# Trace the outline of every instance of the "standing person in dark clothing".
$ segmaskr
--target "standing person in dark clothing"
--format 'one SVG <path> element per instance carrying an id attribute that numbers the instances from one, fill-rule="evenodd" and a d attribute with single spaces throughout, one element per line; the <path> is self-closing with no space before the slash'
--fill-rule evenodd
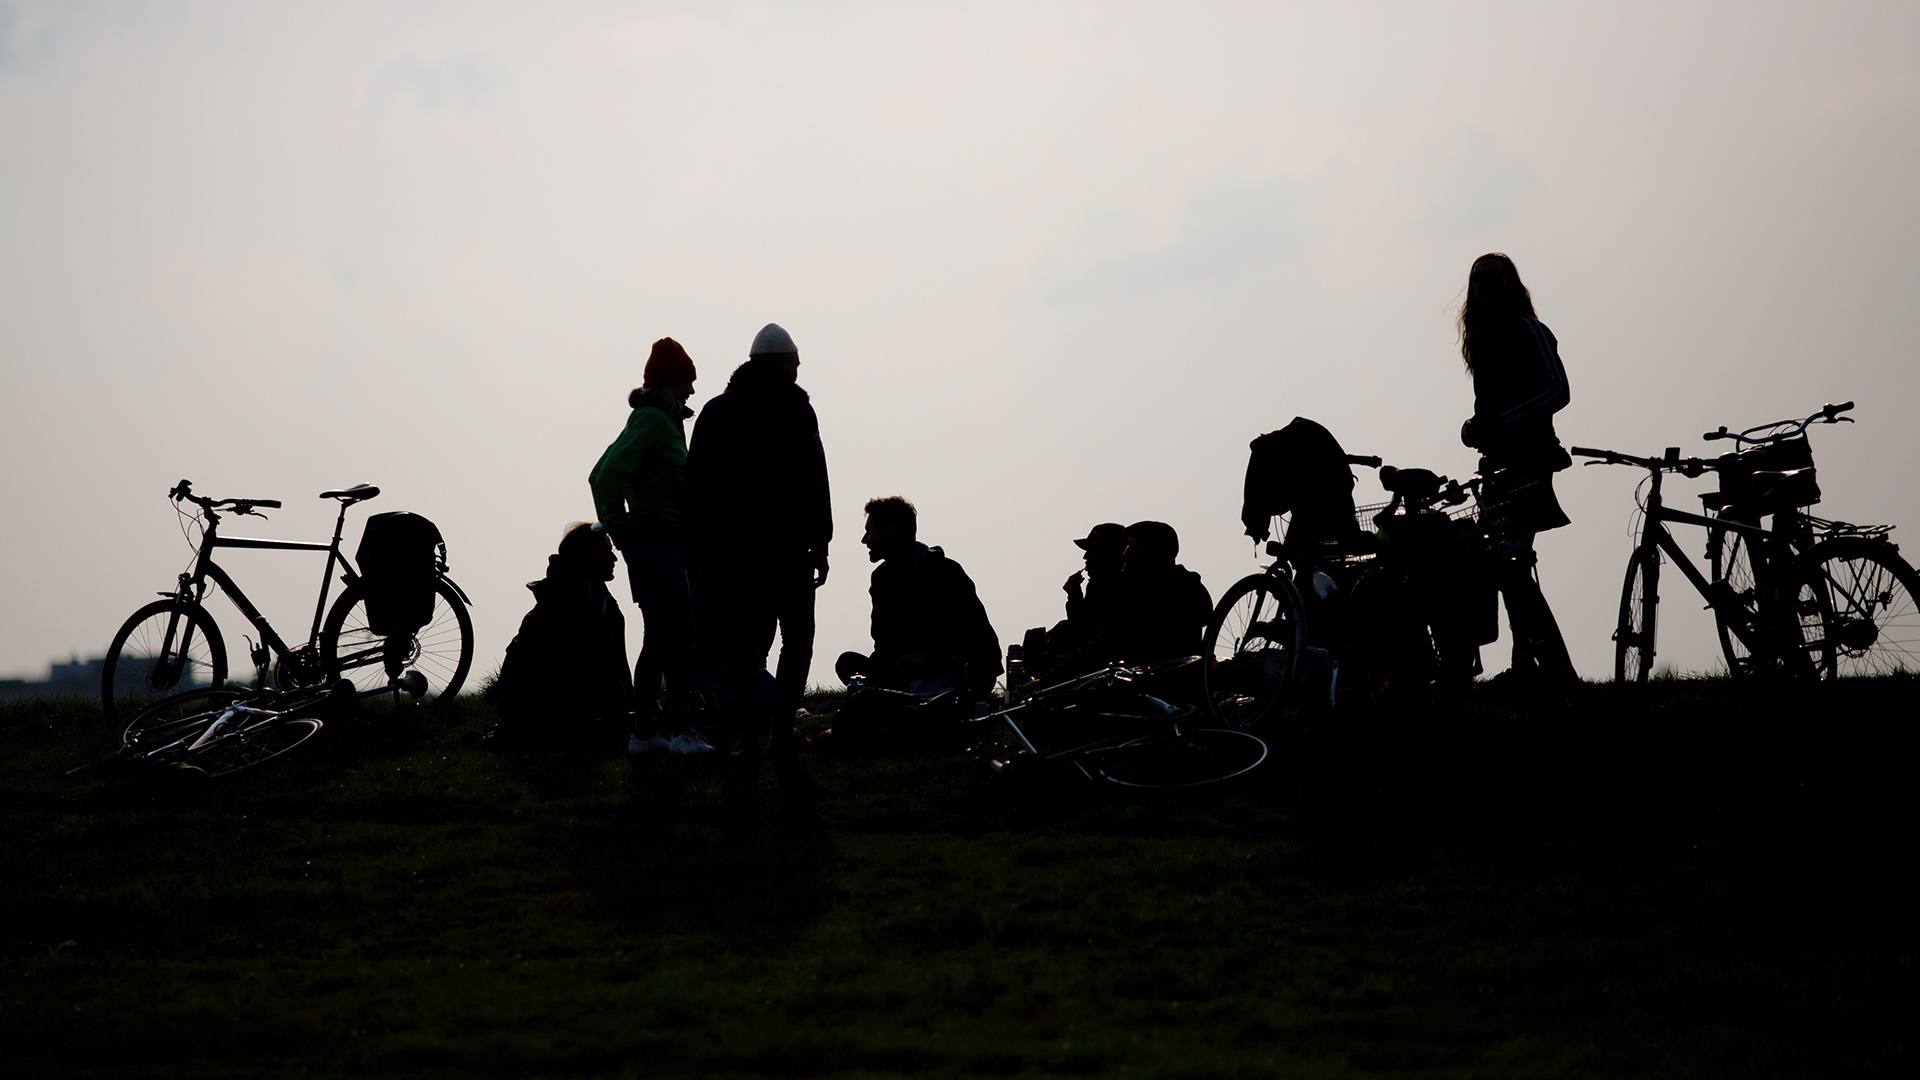
<path id="1" fill-rule="evenodd" d="M 969 575 L 940 549 L 917 541 L 917 512 L 912 503 L 899 496 L 871 500 L 866 504 L 867 526 L 862 540 L 876 566 L 871 579 L 873 654 L 844 653 L 835 667 L 843 676 L 863 676 L 877 685 L 924 695 L 953 687 L 969 702 L 983 700 L 1002 670 L 997 637 Z"/>
<path id="2" fill-rule="evenodd" d="M 546 577 L 528 584 L 536 602 L 507 648 L 501 670 L 487 694 L 501 712 L 503 736 L 511 743 L 542 749 L 616 749 L 627 729 L 633 705 L 622 613 L 604 584 L 615 576 L 614 546 L 597 525 L 582 521 L 567 525 L 556 553 L 549 557 Z"/>
<path id="3" fill-rule="evenodd" d="M 597 511 L 626 560 L 633 599 L 641 607 L 646 635 L 632 675 L 638 692 L 635 726 L 628 743 L 630 753 L 665 751 L 686 754 L 710 753 L 712 746 L 689 726 L 688 686 L 694 630 L 694 614 L 689 579 L 682 556 L 685 543 L 684 472 L 687 454 L 682 421 L 693 414 L 684 404 L 693 394 L 696 368 L 681 344 L 669 337 L 655 341 L 643 372 L 643 385 L 629 393 L 630 416 L 621 434 L 605 451 L 588 477 Z M 656 714 L 663 680 L 667 694 L 671 739 L 662 735 Z"/>
<path id="4" fill-rule="evenodd" d="M 754 339 L 748 360 L 733 372 L 725 391 L 705 406 L 696 424 L 686 466 L 691 551 L 703 640 L 729 686 L 727 714 L 749 760 L 757 760 L 758 737 L 766 722 L 757 686 L 777 627 L 782 641 L 776 673 L 773 729 L 776 753 L 791 749 L 792 719 L 799 706 L 812 658 L 815 592 L 827 579 L 832 523 L 827 469 L 817 419 L 807 393 L 796 384 L 799 356 L 790 334 L 777 324 L 767 324 Z"/>
<path id="5" fill-rule="evenodd" d="M 1462 358 L 1474 382 L 1475 410 L 1462 427 L 1462 442 L 1481 451 L 1481 519 L 1498 546 L 1498 586 L 1505 601 L 1513 643 L 1512 677 L 1557 689 L 1578 681 L 1557 624 L 1539 586 L 1533 542 L 1536 533 L 1570 524 L 1553 493 L 1552 474 L 1571 464 L 1555 433 L 1552 416 L 1570 401 L 1568 382 L 1553 333 L 1536 317 L 1529 293 L 1507 255 L 1489 252 L 1474 262 L 1459 319 Z"/>

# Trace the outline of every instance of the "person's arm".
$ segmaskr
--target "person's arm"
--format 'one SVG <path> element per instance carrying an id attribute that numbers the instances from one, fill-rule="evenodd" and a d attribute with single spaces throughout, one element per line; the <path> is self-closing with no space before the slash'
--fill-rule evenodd
<path id="1" fill-rule="evenodd" d="M 802 501 L 801 535 L 812 560 L 815 589 L 825 584 L 829 570 L 828 551 L 833 533 L 833 527 L 829 476 L 816 413 L 810 403 L 802 402 L 800 408 L 803 415 L 802 433 L 795 448 L 795 458 L 799 474 L 796 478 Z"/>
<path id="2" fill-rule="evenodd" d="M 647 456 L 645 422 L 640 409 L 636 409 L 630 416 L 624 429 L 603 454 L 588 477 L 598 519 L 611 530 L 623 528 L 630 522 L 630 508 L 636 488 L 635 482 L 645 464 Z"/>
<path id="3" fill-rule="evenodd" d="M 1571 397 L 1563 363 L 1557 354 L 1557 341 L 1545 325 L 1534 319 L 1523 319 L 1524 334 L 1519 340 L 1512 376 L 1526 381 L 1518 401 L 1498 413 L 1499 424 L 1509 426 L 1536 416 L 1549 415 L 1565 407 Z"/>

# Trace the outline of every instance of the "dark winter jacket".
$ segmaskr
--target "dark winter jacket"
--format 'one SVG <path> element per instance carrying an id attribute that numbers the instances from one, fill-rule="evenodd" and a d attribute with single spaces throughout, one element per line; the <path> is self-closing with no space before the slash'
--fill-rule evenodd
<path id="1" fill-rule="evenodd" d="M 1283 514 L 1292 514 L 1287 540 L 1290 544 L 1343 539 L 1358 530 L 1352 493 L 1355 481 L 1344 449 L 1326 428 L 1311 420 L 1297 416 L 1282 429 L 1259 436 L 1250 445 L 1250 457 L 1244 485 L 1242 518 L 1247 534 L 1259 541 L 1268 538 L 1271 518 Z"/>
<path id="2" fill-rule="evenodd" d="M 1565 456 L 1554 430 L 1552 415 L 1569 404 L 1570 391 L 1566 373 L 1557 351 L 1557 339 L 1539 320 L 1523 316 L 1497 320 L 1490 326 L 1474 331 L 1472 373 L 1475 396 L 1475 413 L 1462 430 L 1463 441 L 1496 461 L 1549 472 L 1565 467 Z"/>
<path id="3" fill-rule="evenodd" d="M 1057 656 L 1066 656 L 1088 644 L 1104 630 L 1116 611 L 1120 585 L 1117 572 L 1111 578 L 1088 575 L 1082 596 L 1069 596 L 1066 602 L 1067 618 L 1054 626 L 1047 634 L 1046 647 Z"/>
<path id="4" fill-rule="evenodd" d="M 806 392 L 788 379 L 776 358 L 758 358 L 741 365 L 732 375 L 725 391 L 704 407 L 695 426 L 686 466 L 690 553 L 696 561 L 723 561 L 751 554 L 825 553 L 832 534 L 828 474 L 816 416 Z"/>
<path id="5" fill-rule="evenodd" d="M 883 685 L 898 685 L 924 678 L 945 678 L 960 686 L 963 665 L 967 689 L 976 690 L 987 688 L 1002 671 L 998 638 L 978 597 L 973 582 L 958 563 L 946 557 L 941 549 L 916 542 L 909 553 L 882 562 L 872 573 L 870 591 L 872 602 L 873 671 Z M 903 670 L 899 661 L 914 654 L 925 654 L 925 663 Z"/>
<path id="6" fill-rule="evenodd" d="M 1212 616 L 1212 600 L 1199 575 L 1176 563 L 1122 575 L 1116 611 L 1107 626 L 1084 653 L 1080 666 L 1091 667 L 1110 662 L 1142 663 L 1200 653 L 1207 624 Z"/>
<path id="7" fill-rule="evenodd" d="M 558 555 L 552 555 L 545 579 L 527 584 L 536 600 L 506 651 L 498 679 L 490 693 L 507 725 L 518 728 L 523 737 L 552 736 L 557 742 L 570 741 L 586 721 L 596 719 L 622 724 L 633 705 L 632 672 L 627 660 L 623 614 L 604 583 L 582 575 Z"/>
<path id="8" fill-rule="evenodd" d="M 633 409 L 620 436 L 607 448 L 588 477 L 598 517 L 605 524 L 622 550 L 682 547 L 684 474 L 687 452 L 682 421 L 694 414 L 662 387 L 644 387 L 633 394 Z"/>

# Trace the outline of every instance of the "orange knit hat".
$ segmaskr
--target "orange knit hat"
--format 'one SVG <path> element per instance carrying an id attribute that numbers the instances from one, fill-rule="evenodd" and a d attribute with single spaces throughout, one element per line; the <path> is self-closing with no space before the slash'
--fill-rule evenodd
<path id="1" fill-rule="evenodd" d="M 665 337 L 653 343 L 650 355 L 644 369 L 643 383 L 647 385 L 672 385 L 695 382 L 696 376 L 695 365 L 683 347 L 671 337 Z"/>

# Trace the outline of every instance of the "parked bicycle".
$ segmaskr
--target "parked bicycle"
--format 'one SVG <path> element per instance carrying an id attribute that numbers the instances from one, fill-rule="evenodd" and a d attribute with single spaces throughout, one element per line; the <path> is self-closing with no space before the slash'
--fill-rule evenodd
<path id="1" fill-rule="evenodd" d="M 1018 704 L 991 714 L 978 723 L 1004 725 L 1011 744 L 982 758 L 994 773 L 1016 775 L 1032 771 L 1067 772 L 1076 777 L 1140 789 L 1190 788 L 1217 783 L 1250 773 L 1268 757 L 1266 742 L 1245 731 L 1201 726 L 1196 706 L 1172 704 L 1146 692 L 1151 679 L 1167 677 L 1200 661 L 1196 655 L 1137 666 L 1116 665 L 1028 692 Z"/>
<path id="2" fill-rule="evenodd" d="M 190 482 L 183 480 L 168 493 L 173 503 L 192 505 L 201 531 L 193 567 L 179 575 L 176 588 L 135 612 L 118 631 L 108 651 L 102 676 L 102 707 L 110 724 L 118 720 L 118 697 L 130 686 L 138 697 L 155 698 L 194 688 L 221 689 L 229 677 L 226 647 L 220 629 L 204 605 L 210 584 L 218 586 L 260 635 L 249 656 L 261 678 L 284 690 L 320 686 L 345 678 L 360 692 L 390 693 L 395 702 L 402 700 L 402 677 L 409 671 L 418 671 L 426 684 L 421 696 L 430 702 L 453 699 L 463 685 L 473 658 L 474 641 L 466 594 L 447 576 L 443 550 L 434 560 L 432 610 L 425 623 L 409 633 L 377 632 L 368 615 L 369 588 L 339 546 L 348 507 L 377 496 L 381 489 L 365 484 L 320 494 L 341 503 L 334 533 L 329 544 L 226 536 L 219 533 L 223 515 L 263 516 L 258 510 L 281 507 L 281 501 L 266 499 L 212 499 L 193 494 Z M 308 636 L 296 645 L 285 641 L 213 555 L 220 548 L 326 552 L 327 558 Z M 336 565 L 344 588 L 329 610 L 328 599 Z"/>
<path id="3" fill-rule="evenodd" d="M 1920 671 L 1920 579 L 1888 537 L 1891 526 L 1856 526 L 1804 514 L 1820 497 L 1806 429 L 1813 424 L 1849 422 L 1853 402 L 1827 406 L 1802 419 L 1776 422 L 1733 434 L 1723 427 L 1704 438 L 1734 440 L 1740 449 L 1714 460 L 1681 456 L 1676 446 L 1656 458 L 1582 447 L 1572 448 L 1573 455 L 1646 470 L 1643 521 L 1626 571 L 1615 634 L 1615 681 L 1643 684 L 1652 674 L 1657 650 L 1659 579 L 1663 559 L 1671 559 L 1713 612 L 1732 676 L 1771 675 L 1808 679 Z M 1709 516 L 1675 510 L 1665 505 L 1662 480 L 1668 472 L 1696 479 L 1710 471 L 1719 475 L 1721 489 L 1701 496 Z M 1668 526 L 1677 523 L 1706 528 L 1706 575 L 1685 555 Z"/>
<path id="4" fill-rule="evenodd" d="M 1449 678 L 1468 682 L 1476 672 L 1477 646 L 1492 637 L 1477 628 L 1495 618 L 1490 572 L 1491 543 L 1478 524 L 1472 495 L 1478 478 L 1459 482 L 1426 470 L 1382 466 L 1380 457 L 1348 456 L 1347 463 L 1377 468 L 1389 502 L 1355 508 L 1354 528 L 1343 537 L 1304 543 L 1267 541 L 1265 549 L 1275 562 L 1231 586 L 1217 605 L 1204 640 L 1203 699 L 1217 721 L 1236 728 L 1252 727 L 1276 714 L 1287 719 L 1315 702 L 1330 706 L 1344 696 L 1355 696 L 1371 708 L 1416 708 L 1430 700 L 1434 688 Z"/>

